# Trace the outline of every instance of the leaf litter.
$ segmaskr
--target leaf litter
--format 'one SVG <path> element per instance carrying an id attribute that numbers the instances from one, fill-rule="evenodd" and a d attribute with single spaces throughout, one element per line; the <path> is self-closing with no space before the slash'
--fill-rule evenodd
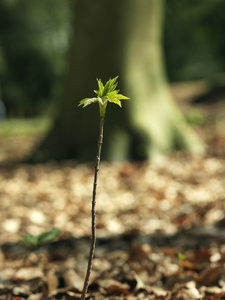
<path id="1" fill-rule="evenodd" d="M 213 124 L 206 124 L 196 129 L 208 144 L 208 154 L 204 157 L 196 157 L 182 153 L 169 156 L 156 165 L 148 162 L 101 163 L 97 193 L 97 244 L 87 299 L 99 300 L 103 299 L 110 300 L 118 299 L 183 300 L 201 299 L 212 300 L 225 299 L 225 150 L 224 122 L 218 124 L 216 119 Z M 28 300 L 51 299 L 80 299 L 87 264 L 91 227 L 91 197 L 93 181 L 93 164 L 77 165 L 73 160 L 62 163 L 51 162 L 37 165 L 16 164 L 9 167 L 0 166 L 0 196 L 1 202 L 0 235 L 0 299 Z M 17 160 L 26 155 L 39 137 L 19 136 L 6 139 L 0 138 L 0 162 L 13 159 Z M 29 254 L 21 239 L 26 234 L 37 235 L 54 227 L 63 230 L 58 240 L 41 245 Z"/>
<path id="2" fill-rule="evenodd" d="M 160 164 L 142 163 L 102 163 L 99 178 L 97 201 L 97 231 L 98 239 L 88 299 L 225 299 L 225 272 L 224 268 L 225 256 L 225 183 L 225 162 L 223 158 L 207 157 L 195 157 L 182 154 L 165 158 Z M 0 265 L 0 299 L 5 299 L 7 295 L 12 299 L 79 299 L 88 255 L 90 230 L 90 201 L 93 177 L 93 164 L 76 165 L 73 161 L 57 164 L 52 162 L 44 165 L 16 165 L 10 168 L 2 168 L 0 176 L 1 218 L 0 234 L 1 238 Z M 19 241 L 24 234 L 39 234 L 53 227 L 61 228 L 62 233 L 58 241 L 47 243 L 31 253 L 23 266 L 23 259 L 27 248 Z M 179 262 L 179 252 L 185 258 Z"/>

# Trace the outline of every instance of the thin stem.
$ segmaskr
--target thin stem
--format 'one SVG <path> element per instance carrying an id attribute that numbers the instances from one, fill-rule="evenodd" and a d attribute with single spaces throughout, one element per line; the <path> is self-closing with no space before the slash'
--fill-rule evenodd
<path id="1" fill-rule="evenodd" d="M 97 180 L 100 163 L 101 150 L 103 142 L 103 135 L 104 121 L 104 117 L 100 117 L 100 125 L 99 136 L 97 152 L 96 158 L 95 171 L 93 187 L 92 206 L 92 233 L 90 249 L 86 274 L 82 294 L 80 300 L 84 300 L 87 292 L 92 266 L 96 241 L 96 235 L 95 216 L 95 211 L 96 199 L 95 201 L 96 196 L 97 184 Z"/>

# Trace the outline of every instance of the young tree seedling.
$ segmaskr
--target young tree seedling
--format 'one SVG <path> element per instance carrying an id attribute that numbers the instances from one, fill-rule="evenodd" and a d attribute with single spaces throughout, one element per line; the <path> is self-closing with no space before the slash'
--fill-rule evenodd
<path id="1" fill-rule="evenodd" d="M 79 106 L 81 105 L 85 107 L 93 103 L 98 102 L 99 106 L 100 118 L 100 125 L 98 143 L 96 159 L 94 178 L 92 200 L 92 232 L 90 249 L 87 268 L 86 275 L 84 282 L 83 291 L 82 290 L 81 300 L 84 300 L 87 292 L 92 265 L 94 254 L 96 239 L 95 214 L 96 195 L 97 183 L 97 178 L 100 164 L 100 160 L 101 150 L 103 142 L 103 132 L 106 110 L 107 105 L 109 101 L 116 104 L 121 107 L 121 101 L 119 100 L 130 99 L 127 97 L 119 94 L 119 90 L 116 90 L 117 84 L 117 80 L 118 76 L 108 80 L 104 86 L 101 79 L 97 79 L 98 86 L 98 90 L 93 90 L 98 97 L 90 98 L 86 98 L 80 101 Z"/>
<path id="2" fill-rule="evenodd" d="M 36 235 L 30 235 L 32 234 L 24 235 L 21 239 L 21 241 L 24 243 L 28 250 L 23 260 L 23 264 L 25 263 L 30 253 L 36 250 L 37 248 L 46 243 L 51 242 L 57 238 L 60 235 L 61 231 L 61 230 L 57 228 L 53 228 L 49 230 L 41 233 L 42 234 Z"/>
<path id="3" fill-rule="evenodd" d="M 50 242 L 54 240 L 58 237 L 61 232 L 61 230 L 57 228 L 53 228 L 49 230 L 41 233 L 42 234 L 36 235 L 30 235 L 32 234 L 24 235 L 21 239 L 21 241 L 29 248 L 35 248 L 43 244 Z"/>

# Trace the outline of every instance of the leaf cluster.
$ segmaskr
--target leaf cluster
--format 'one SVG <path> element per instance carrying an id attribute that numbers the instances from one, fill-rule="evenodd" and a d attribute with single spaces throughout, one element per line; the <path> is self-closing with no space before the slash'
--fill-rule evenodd
<path id="1" fill-rule="evenodd" d="M 38 235 L 31 235 L 29 234 L 22 237 L 21 241 L 28 247 L 35 247 L 41 245 L 41 244 L 53 241 L 56 237 L 58 237 L 61 232 L 61 230 L 57 228 L 52 228 L 51 230 L 47 231 L 44 232 Z"/>
<path id="2" fill-rule="evenodd" d="M 121 100 L 129 99 L 129 98 L 121 94 L 119 94 L 119 90 L 115 90 L 118 84 L 117 80 L 118 76 L 116 77 L 108 80 L 104 86 L 101 80 L 102 79 L 97 79 L 98 86 L 98 90 L 94 90 L 94 91 L 97 96 L 98 97 L 90 98 L 86 98 L 80 101 L 79 106 L 83 105 L 81 106 L 85 107 L 93 103 L 98 102 L 100 107 L 100 115 L 103 116 L 105 115 L 105 112 L 108 101 L 109 102 L 116 104 L 122 107 L 120 99 Z"/>
<path id="3" fill-rule="evenodd" d="M 121 101 L 119 101 L 125 99 L 129 99 L 129 98 L 121 94 L 119 94 L 119 90 L 116 90 L 116 88 L 118 84 L 117 80 L 118 76 L 114 78 L 109 80 L 104 86 L 101 80 L 102 79 L 97 79 L 99 89 L 93 91 L 97 94 L 98 98 L 105 99 L 110 102 L 114 103 L 120 106 L 121 108 Z"/>

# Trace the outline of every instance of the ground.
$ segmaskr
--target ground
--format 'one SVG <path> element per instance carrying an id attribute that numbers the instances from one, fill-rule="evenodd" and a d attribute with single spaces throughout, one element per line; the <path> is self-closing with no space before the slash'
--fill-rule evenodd
<path id="1" fill-rule="evenodd" d="M 202 158 L 185 153 L 170 154 L 157 164 L 146 162 L 101 163 L 97 195 L 97 242 L 90 284 L 87 299 L 122 299 L 180 300 L 203 299 L 211 300 L 225 299 L 225 157 L 225 129 L 223 105 L 224 100 L 209 104 L 192 105 L 190 101 L 204 91 L 204 84 L 172 86 L 172 91 L 178 103 L 196 132 L 207 144 L 207 154 Z M 80 165 L 73 161 L 67 161 L 60 164 L 52 161 L 46 164 L 32 165 L 16 163 L 26 156 L 44 135 L 42 130 L 32 130 L 28 133 L 22 130 L 18 135 L 18 131 L 0 131 L 0 194 L 1 202 L 0 235 L 0 299 L 34 299 L 79 299 L 86 270 L 89 249 L 91 200 L 94 168 L 94 164 L 84 164 Z M 29 252 L 20 240 L 23 235 L 28 234 L 36 235 L 53 227 L 61 228 L 62 233 L 56 241 L 47 243 Z"/>

